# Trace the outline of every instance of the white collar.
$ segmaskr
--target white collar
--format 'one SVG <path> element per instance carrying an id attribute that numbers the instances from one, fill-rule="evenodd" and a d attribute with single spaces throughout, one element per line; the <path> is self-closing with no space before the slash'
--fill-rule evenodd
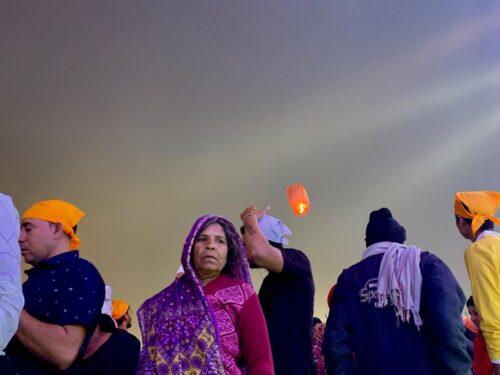
<path id="1" fill-rule="evenodd" d="M 500 234 L 500 233 L 494 231 L 486 230 L 482 232 L 481 232 L 477 237 L 474 242 L 476 242 L 483 238 L 484 237 L 490 235 L 499 236 Z"/>

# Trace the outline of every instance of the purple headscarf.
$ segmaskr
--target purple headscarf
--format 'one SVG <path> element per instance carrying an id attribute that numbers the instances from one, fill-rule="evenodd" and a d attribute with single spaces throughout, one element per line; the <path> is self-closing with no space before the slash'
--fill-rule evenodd
<path id="1" fill-rule="evenodd" d="M 141 375 L 158 374 L 166 374 L 179 375 L 192 372 L 200 375 L 224 374 L 216 319 L 204 294 L 201 283 L 191 263 L 191 252 L 194 242 L 202 230 L 210 223 L 218 223 L 223 227 L 227 238 L 228 248 L 228 262 L 223 271 L 226 275 L 242 281 L 251 285 L 249 267 L 244 245 L 239 234 L 233 225 L 226 219 L 217 215 L 206 215 L 197 219 L 187 237 L 183 247 L 181 262 L 185 270 L 185 274 L 162 291 L 145 301 L 137 312 L 140 329 L 142 334 L 143 342 L 137 374 Z"/>

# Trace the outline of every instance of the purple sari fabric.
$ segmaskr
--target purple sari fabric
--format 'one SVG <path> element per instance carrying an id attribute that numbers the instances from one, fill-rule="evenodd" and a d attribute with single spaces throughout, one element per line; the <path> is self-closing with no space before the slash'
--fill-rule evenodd
<path id="1" fill-rule="evenodd" d="M 235 245 L 233 261 L 228 262 L 228 269 L 223 271 L 229 276 L 247 283 L 251 285 L 249 267 L 244 245 L 239 234 L 233 225 L 225 218 L 215 215 L 206 215 L 197 219 L 187 237 L 183 247 L 181 262 L 185 270 L 185 274 L 162 291 L 145 301 L 137 312 L 140 329 L 142 334 L 143 342 L 137 374 L 141 375 L 158 374 L 180 375 L 185 374 L 224 374 L 222 359 L 216 320 L 203 291 L 202 285 L 191 263 L 191 251 L 195 240 L 203 228 L 209 223 L 216 220 L 220 223 L 225 223 L 227 240 Z"/>

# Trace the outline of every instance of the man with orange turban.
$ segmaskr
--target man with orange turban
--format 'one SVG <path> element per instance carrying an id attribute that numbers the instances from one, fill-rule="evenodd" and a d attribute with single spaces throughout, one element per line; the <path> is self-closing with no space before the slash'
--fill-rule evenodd
<path id="1" fill-rule="evenodd" d="M 455 194 L 454 208 L 456 223 L 458 230 L 463 237 L 472 242 L 465 251 L 464 257 L 471 284 L 472 293 L 475 304 L 481 318 L 480 328 L 485 338 L 489 355 L 494 367 L 495 375 L 500 375 L 500 233 L 493 231 L 495 223 L 500 225 L 500 219 L 494 216 L 497 209 L 500 205 L 500 192 L 488 191 L 479 191 L 475 192 L 459 192 Z"/>
<path id="2" fill-rule="evenodd" d="M 138 367 L 141 343 L 138 339 L 127 331 L 127 323 L 116 326 L 116 321 L 125 320 L 124 317 L 130 314 L 130 305 L 122 300 L 117 300 L 111 301 L 111 287 L 106 285 L 106 301 L 102 307 L 98 326 L 95 330 L 87 349 L 80 369 L 80 374 L 99 375 L 135 375 Z"/>
<path id="3" fill-rule="evenodd" d="M 116 331 L 121 331 L 122 333 L 121 339 L 123 348 L 126 348 L 129 356 L 129 361 L 133 361 L 136 367 L 139 360 L 140 346 L 140 342 L 138 338 L 132 334 L 127 331 L 132 325 L 132 317 L 131 313 L 130 306 L 126 301 L 120 299 L 116 299 L 112 301 L 112 317 L 116 322 L 118 330 Z"/>
<path id="4" fill-rule="evenodd" d="M 19 242 L 22 258 L 33 267 L 27 271 L 28 279 L 23 285 L 25 305 L 20 317 L 19 326 L 15 336 L 5 350 L 6 355 L 0 361 L 0 373 L 4 375 L 11 374 L 58 374 L 65 370 L 72 371 L 77 369 L 79 360 L 85 351 L 89 339 L 97 323 L 104 297 L 104 283 L 97 269 L 89 262 L 80 258 L 78 249 L 80 241 L 76 234 L 77 224 L 85 214 L 72 204 L 59 200 L 49 200 L 36 203 L 22 215 Z"/>
<path id="5" fill-rule="evenodd" d="M 125 330 L 129 329 L 131 327 L 132 319 L 130 312 L 130 305 L 123 300 L 119 299 L 112 300 L 112 317 L 116 322 L 118 328 Z"/>

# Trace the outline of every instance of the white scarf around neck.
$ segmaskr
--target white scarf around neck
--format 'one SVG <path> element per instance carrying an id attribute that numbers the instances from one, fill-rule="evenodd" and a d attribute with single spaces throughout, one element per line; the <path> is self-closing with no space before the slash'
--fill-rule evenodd
<path id="1" fill-rule="evenodd" d="M 397 318 L 404 322 L 409 322 L 411 314 L 417 329 L 423 324 L 419 313 L 422 282 L 422 277 L 420 269 L 420 261 L 421 249 L 416 246 L 407 246 L 402 244 L 391 242 L 379 242 L 367 247 L 363 255 L 363 259 L 379 254 L 384 254 L 379 268 L 377 294 L 378 300 L 377 306 L 381 308 L 387 306 L 391 301 L 394 306 Z"/>

